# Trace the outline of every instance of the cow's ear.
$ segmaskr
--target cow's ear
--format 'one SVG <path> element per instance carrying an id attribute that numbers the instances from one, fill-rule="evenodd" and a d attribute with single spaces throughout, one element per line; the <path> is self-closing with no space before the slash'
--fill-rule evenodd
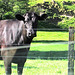
<path id="1" fill-rule="evenodd" d="M 16 19 L 21 20 L 23 20 L 23 22 L 25 18 L 21 15 L 19 14 L 17 14 L 15 15 Z"/>
<path id="2" fill-rule="evenodd" d="M 38 16 L 38 20 L 43 20 L 47 18 L 49 16 L 47 14 L 43 14 L 40 16 Z"/>

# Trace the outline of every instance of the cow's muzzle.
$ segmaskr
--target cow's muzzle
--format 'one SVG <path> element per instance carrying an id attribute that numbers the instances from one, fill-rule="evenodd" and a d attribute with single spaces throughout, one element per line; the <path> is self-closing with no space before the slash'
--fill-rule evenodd
<path id="1" fill-rule="evenodd" d="M 36 32 L 32 30 L 28 30 L 27 33 L 27 37 L 30 37 L 28 38 L 32 37 L 36 37 Z"/>
<path id="2" fill-rule="evenodd" d="M 31 37 L 36 37 L 36 33 L 32 34 L 33 33 L 28 33 L 28 37 L 30 38 Z"/>

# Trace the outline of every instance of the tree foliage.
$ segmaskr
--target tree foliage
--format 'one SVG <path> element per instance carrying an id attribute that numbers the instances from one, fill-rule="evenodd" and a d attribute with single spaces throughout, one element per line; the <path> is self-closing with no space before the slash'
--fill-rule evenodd
<path id="1" fill-rule="evenodd" d="M 0 0 L 0 19 L 11 19 L 15 18 L 15 14 L 19 13 L 20 14 L 24 14 L 28 11 L 32 12 L 36 12 L 39 16 L 40 15 L 44 13 L 48 14 L 48 18 L 46 20 L 41 22 L 39 20 L 39 27 L 46 28 L 55 28 L 56 27 L 67 28 L 71 25 L 74 24 L 75 24 L 74 21 L 75 21 L 74 17 L 72 20 L 67 18 L 66 17 L 68 16 L 73 17 L 74 16 L 75 18 L 75 7 L 74 9 L 75 5 L 75 1 L 66 1 L 68 2 L 64 1 L 60 1 L 62 2 L 52 0 L 54 1 L 50 2 L 52 1 L 48 2 L 45 2 L 45 1 L 41 3 L 37 3 L 36 1 L 33 1 L 33 3 L 29 2 L 32 0 Z M 65 25 L 61 24 L 64 22 Z M 70 25 L 67 25 L 68 24 L 70 23 Z M 65 17 L 64 16 L 61 15 L 65 15 Z M 71 22 L 67 22 L 70 21 L 71 20 Z"/>
<path id="2" fill-rule="evenodd" d="M 14 18 L 14 15 L 17 13 L 19 13 L 24 14 L 28 9 L 29 11 L 28 4 L 28 0 L 0 0 L 0 19 L 5 19 Z M 10 18 L 10 16 L 11 16 L 11 17 Z"/>
<path id="3" fill-rule="evenodd" d="M 64 29 L 67 28 L 68 30 L 69 26 L 74 26 L 75 22 L 74 24 L 75 19 L 72 17 L 75 17 L 75 10 L 74 5 L 75 7 L 75 1 L 67 1 L 69 2 L 63 1 L 59 3 L 59 1 L 47 2 L 44 1 L 43 3 L 39 3 L 34 6 L 33 5 L 31 11 L 35 11 L 36 13 L 40 15 L 42 13 L 40 12 L 48 14 L 48 16 L 47 20 L 40 23 L 39 26 L 40 27 L 44 28 L 42 27 L 47 28 L 54 28 L 59 27 Z M 71 18 L 73 19 L 70 19 Z"/>

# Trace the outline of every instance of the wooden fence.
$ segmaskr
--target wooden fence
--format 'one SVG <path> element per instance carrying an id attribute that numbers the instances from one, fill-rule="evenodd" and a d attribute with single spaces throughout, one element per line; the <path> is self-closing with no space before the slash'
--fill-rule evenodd
<path id="1" fill-rule="evenodd" d="M 68 57 L 68 75 L 74 75 L 74 27 L 70 27 L 69 30 L 69 44 Z"/>

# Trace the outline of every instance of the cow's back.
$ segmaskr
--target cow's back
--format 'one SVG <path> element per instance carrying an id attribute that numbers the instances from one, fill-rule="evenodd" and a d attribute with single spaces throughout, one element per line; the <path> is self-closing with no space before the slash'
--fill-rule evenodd
<path id="1" fill-rule="evenodd" d="M 17 39 L 18 36 L 18 38 L 21 37 L 16 34 L 18 33 L 19 34 L 21 30 L 23 22 L 22 21 L 14 20 L 0 20 L 0 61 L 2 59 L 1 54 L 1 48 L 4 44 L 6 46 L 4 47 L 9 47 L 9 45 L 12 47 L 14 43 L 15 45 L 18 44 L 14 41 Z M 13 50 L 12 52 L 17 52 Z M 2 50 L 2 52 L 3 52 L 3 51 Z M 6 51 L 5 50 L 5 52 L 6 52 Z M 10 50 L 10 52 L 11 52 L 11 51 Z"/>
<path id="2" fill-rule="evenodd" d="M 18 33 L 19 35 L 22 29 L 23 22 L 22 21 L 14 20 L 1 20 L 0 23 L 0 46 L 4 40 L 6 46 L 6 44 L 10 45 L 11 42 L 12 43 L 17 39 Z M 13 44 L 11 44 L 11 45 L 12 45 Z"/>

